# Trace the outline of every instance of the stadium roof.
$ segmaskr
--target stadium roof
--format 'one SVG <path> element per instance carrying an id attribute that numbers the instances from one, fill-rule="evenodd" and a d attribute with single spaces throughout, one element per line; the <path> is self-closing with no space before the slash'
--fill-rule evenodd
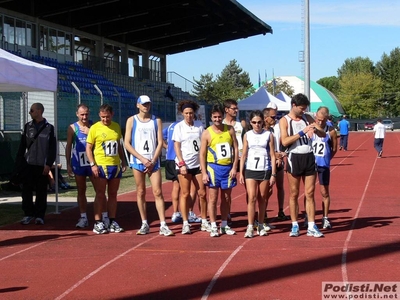
<path id="1" fill-rule="evenodd" d="M 173 54 L 215 45 L 220 43 L 262 34 L 272 33 L 272 28 L 254 15 L 235 0 L 117 0 L 90 0 L 86 1 L 78 0 L 56 1 L 32 0 L 0 0 L 0 7 L 78 30 L 160 54 Z"/>

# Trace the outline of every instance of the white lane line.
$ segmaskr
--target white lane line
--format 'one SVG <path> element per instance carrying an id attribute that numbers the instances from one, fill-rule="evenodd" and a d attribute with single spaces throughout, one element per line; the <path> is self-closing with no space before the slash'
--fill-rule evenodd
<path id="1" fill-rule="evenodd" d="M 342 276 L 343 282 L 347 283 L 348 281 L 347 266 L 347 258 L 348 248 L 352 235 L 356 222 L 364 200 L 365 198 L 366 193 L 368 189 L 377 160 L 376 158 L 375 160 L 371 170 L 370 174 L 365 187 L 356 212 L 349 231 L 344 244 L 342 252 L 341 266 Z"/>
<path id="2" fill-rule="evenodd" d="M 207 287 L 201 299 L 202 300 L 206 300 L 210 294 L 212 289 L 216 283 L 221 274 L 226 267 L 231 261 L 238 252 L 243 248 L 244 244 L 248 242 L 250 240 L 247 240 L 241 244 L 228 258 L 222 265 L 213 277 L 211 281 Z"/>
<path id="3" fill-rule="evenodd" d="M 157 238 L 159 236 L 154 236 L 154 237 L 139 244 L 131 248 L 112 259 L 99 267 L 95 270 L 83 278 L 67 290 L 62 294 L 56 298 L 54 299 L 57 300 L 62 299 L 70 293 L 75 289 L 92 277 L 108 266 L 124 256 L 130 252 L 136 249 L 146 243 L 152 240 Z"/>
<path id="4" fill-rule="evenodd" d="M 19 251 L 15 252 L 14 253 L 4 257 L 0 259 L 0 261 L 2 261 L 9 258 L 24 252 L 32 249 L 43 244 L 47 243 L 49 241 L 46 241 L 39 243 L 32 246 Z"/>

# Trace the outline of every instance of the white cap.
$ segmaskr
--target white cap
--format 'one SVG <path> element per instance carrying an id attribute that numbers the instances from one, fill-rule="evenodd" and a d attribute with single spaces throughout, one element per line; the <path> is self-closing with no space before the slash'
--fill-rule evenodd
<path id="1" fill-rule="evenodd" d="M 278 109 L 277 105 L 273 102 L 269 102 L 266 107 L 267 108 L 273 109 L 277 110 Z"/>
<path id="2" fill-rule="evenodd" d="M 150 98 L 149 97 L 145 95 L 141 95 L 137 100 L 137 101 L 138 104 L 142 104 L 143 106 L 143 104 L 151 102 Z"/>

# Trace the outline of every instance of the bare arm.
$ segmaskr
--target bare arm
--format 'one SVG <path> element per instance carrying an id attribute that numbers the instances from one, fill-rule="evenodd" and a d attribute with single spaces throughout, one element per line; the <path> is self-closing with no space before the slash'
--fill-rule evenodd
<path id="1" fill-rule="evenodd" d="M 233 143 L 233 165 L 230 173 L 230 177 L 232 178 L 236 177 L 236 173 L 237 167 L 239 161 L 239 157 L 238 142 L 237 140 L 235 131 L 233 127 L 230 127 L 230 133 Z"/>
<path id="2" fill-rule="evenodd" d="M 242 184 L 244 184 L 245 179 L 244 176 L 245 169 L 244 171 L 245 164 L 246 158 L 247 160 L 248 150 L 247 133 L 245 133 L 243 137 L 243 143 L 242 156 L 240 160 L 240 175 L 239 182 Z"/>
<path id="3" fill-rule="evenodd" d="M 201 145 L 199 154 L 201 170 L 203 183 L 205 183 L 209 182 L 209 178 L 207 172 L 207 149 L 209 145 L 210 141 L 210 135 L 208 130 L 204 130 L 202 134 L 201 139 Z"/>
<path id="4" fill-rule="evenodd" d="M 334 157 L 337 151 L 337 134 L 335 129 L 333 128 L 335 127 L 330 127 L 329 130 L 329 132 L 332 143 L 331 160 Z"/>
<path id="5" fill-rule="evenodd" d="M 68 127 L 67 132 L 67 136 L 66 153 L 66 157 L 67 171 L 69 176 L 73 176 L 74 175 L 72 171 L 71 160 L 72 146 L 74 135 L 74 131 L 73 124 L 72 124 Z"/>

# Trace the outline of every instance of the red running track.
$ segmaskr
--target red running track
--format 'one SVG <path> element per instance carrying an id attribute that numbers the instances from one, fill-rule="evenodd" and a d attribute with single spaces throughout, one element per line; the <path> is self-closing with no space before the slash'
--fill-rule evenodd
<path id="1" fill-rule="evenodd" d="M 281 222 L 271 219 L 276 228 L 266 237 L 243 238 L 247 222 L 246 217 L 245 191 L 242 186 L 235 187 L 233 194 L 233 226 L 238 235 L 212 238 L 206 233 L 199 231 L 199 225 L 192 225 L 193 235 L 180 235 L 181 225 L 169 222 L 172 209 L 169 195 L 171 188 L 170 182 L 163 185 L 169 225 L 177 235 L 170 237 L 158 236 L 158 222 L 150 188 L 148 190 L 148 211 L 152 234 L 140 237 L 135 234 L 141 223 L 136 204 L 136 192 L 119 195 L 118 221 L 127 230 L 123 234 L 95 235 L 90 229 L 78 230 L 74 228 L 79 209 L 74 208 L 57 215 L 49 215 L 44 226 L 14 224 L 1 228 L 0 249 L 0 266 L 2 273 L 0 284 L 0 299 L 278 299 L 321 299 L 322 281 L 396 281 L 399 277 L 400 263 L 398 254 L 400 249 L 399 192 L 400 172 L 396 169 L 400 162 L 400 132 L 388 132 L 385 140 L 383 158 L 378 160 L 373 145 L 373 133 L 355 132 L 349 136 L 349 151 L 337 153 L 332 165 L 331 194 L 332 200 L 330 218 L 333 225 L 333 230 L 324 231 L 326 237 L 319 239 L 306 236 L 304 228 L 299 238 L 289 238 L 290 221 Z M 275 193 L 269 201 L 269 217 L 277 215 L 277 203 Z M 318 226 L 321 218 L 321 199 L 318 185 L 316 195 Z M 289 213 L 287 207 L 287 193 L 285 212 Z"/>

